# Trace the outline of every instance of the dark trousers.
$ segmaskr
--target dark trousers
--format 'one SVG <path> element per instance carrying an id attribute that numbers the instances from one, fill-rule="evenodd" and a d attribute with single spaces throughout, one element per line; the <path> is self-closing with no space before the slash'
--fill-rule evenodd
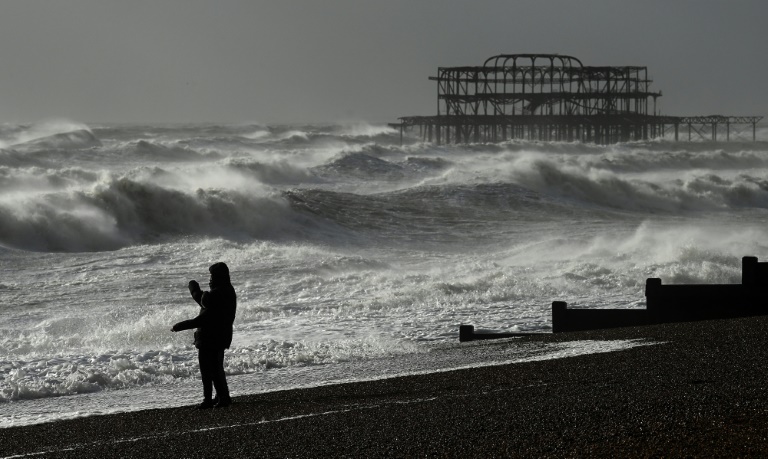
<path id="1" fill-rule="evenodd" d="M 212 398 L 213 386 L 216 390 L 216 393 L 220 400 L 229 398 L 229 392 L 223 365 L 224 359 L 224 349 L 198 349 L 199 363 L 204 392 L 204 398 L 207 400 Z"/>

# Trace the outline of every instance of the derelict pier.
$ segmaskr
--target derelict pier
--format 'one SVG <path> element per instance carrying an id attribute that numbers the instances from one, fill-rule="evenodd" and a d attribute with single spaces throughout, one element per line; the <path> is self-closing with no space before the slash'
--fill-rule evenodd
<path id="1" fill-rule="evenodd" d="M 726 140 L 751 128 L 752 140 L 756 140 L 756 125 L 763 116 L 664 116 L 657 113 L 656 101 L 663 93 L 651 91 L 647 67 L 631 66 L 585 66 L 576 57 L 554 54 L 510 54 L 490 57 L 480 66 L 438 68 L 438 75 L 429 79 L 437 82 L 437 116 L 405 116 L 389 126 L 399 129 L 402 137 L 404 131 L 418 128 L 422 140 L 437 143 L 499 142 L 516 139 L 546 141 L 577 141 L 602 144 L 653 139 L 674 133 L 674 140 L 701 138 L 712 140 Z"/>

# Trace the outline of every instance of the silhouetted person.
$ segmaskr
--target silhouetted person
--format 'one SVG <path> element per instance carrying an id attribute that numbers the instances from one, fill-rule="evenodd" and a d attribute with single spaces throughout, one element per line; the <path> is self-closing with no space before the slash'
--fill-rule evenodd
<path id="1" fill-rule="evenodd" d="M 176 323 L 172 328 L 173 332 L 197 328 L 194 335 L 195 345 L 198 350 L 199 363 L 204 393 L 204 399 L 197 409 L 220 408 L 229 406 L 231 401 L 223 365 L 225 349 L 230 347 L 233 334 L 233 323 L 236 311 L 236 294 L 230 280 L 229 269 L 225 263 L 219 262 L 210 266 L 210 291 L 202 291 L 195 280 L 189 281 L 189 289 L 192 296 L 202 309 L 196 318 Z M 212 398 L 213 386 L 216 390 L 217 398 Z"/>

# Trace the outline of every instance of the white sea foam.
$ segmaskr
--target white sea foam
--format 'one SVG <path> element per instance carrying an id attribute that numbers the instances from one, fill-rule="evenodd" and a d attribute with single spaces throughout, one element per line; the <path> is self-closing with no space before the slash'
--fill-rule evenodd
<path id="1" fill-rule="evenodd" d="M 378 380 L 397 377 L 573 357 L 588 354 L 623 351 L 634 347 L 663 344 L 638 340 L 618 340 L 614 341 L 576 341 L 556 344 L 512 343 L 505 346 L 484 347 L 475 343 L 459 347 L 445 347 L 428 353 L 423 348 L 418 353 L 361 360 L 347 361 L 334 365 L 301 367 L 295 372 L 281 375 L 274 371 L 260 371 L 256 374 L 229 373 L 229 384 L 233 394 L 256 393 L 314 387 L 331 384 Z M 186 405 L 195 399 L 191 395 L 196 389 L 185 376 L 187 372 L 197 372 L 196 367 L 190 362 L 177 362 L 175 367 L 166 363 L 172 358 L 169 354 L 149 352 L 140 363 L 132 363 L 123 356 L 100 356 L 105 371 L 98 376 L 86 376 L 86 371 L 76 371 L 66 378 L 66 382 L 54 387 L 58 388 L 77 389 L 75 396 L 50 398 L 50 393 L 45 397 L 38 391 L 30 390 L 23 393 L 31 399 L 4 405 L 6 409 L 0 417 L 0 428 L 33 424 L 47 421 L 156 408 L 162 408 Z M 97 383 L 114 382 L 116 391 L 101 391 L 95 388 L 93 381 Z M 141 379 L 145 384 L 119 389 L 121 383 Z M 145 370 L 158 362 L 165 371 Z M 238 358 L 236 350 L 234 357 L 228 354 L 227 361 Z M 55 361 L 45 363 L 57 369 Z M 158 373 L 164 373 L 165 378 L 156 377 Z M 45 390 L 54 388 L 52 383 Z"/>
<path id="2" fill-rule="evenodd" d="M 338 131 L 340 135 L 356 138 L 361 137 L 373 137 L 385 134 L 395 134 L 396 130 L 388 126 L 376 125 L 372 125 L 363 121 L 358 121 L 356 122 L 348 122 L 341 125 Z"/>

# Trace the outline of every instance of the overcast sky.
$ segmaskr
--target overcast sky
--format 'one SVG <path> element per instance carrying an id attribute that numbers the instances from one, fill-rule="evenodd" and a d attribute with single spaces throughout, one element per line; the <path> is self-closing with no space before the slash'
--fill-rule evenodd
<path id="1" fill-rule="evenodd" d="M 363 120 L 376 123 L 394 121 L 399 116 L 436 114 L 436 84 L 426 79 L 440 66 L 481 65 L 488 56 L 505 53 L 556 53 L 576 56 L 586 65 L 646 65 L 654 81 L 652 88 L 663 92 L 660 109 L 669 115 L 768 115 L 768 1 L 646 0 L 468 0 L 346 0 L 151 0 L 5 0 L 0 3 L 0 123 L 35 122 L 61 118 L 81 122 L 326 122 Z"/>

